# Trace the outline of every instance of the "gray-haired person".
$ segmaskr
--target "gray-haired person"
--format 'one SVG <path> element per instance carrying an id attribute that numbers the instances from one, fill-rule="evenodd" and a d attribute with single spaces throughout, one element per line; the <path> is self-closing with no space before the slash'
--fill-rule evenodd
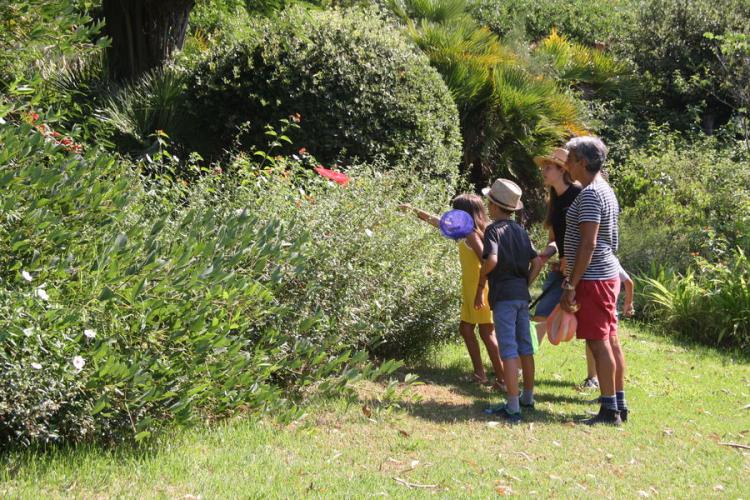
<path id="1" fill-rule="evenodd" d="M 564 310 L 575 313 L 578 321 L 577 338 L 584 339 L 594 355 L 601 393 L 599 414 L 584 422 L 590 425 L 604 423 L 618 425 L 627 420 L 628 414 L 624 391 L 625 360 L 618 338 L 616 307 L 618 294 L 620 289 L 619 264 L 616 254 L 619 242 L 618 226 L 619 204 L 613 191 L 601 173 L 609 150 L 598 137 L 586 136 L 573 138 L 564 146 L 569 152 L 565 166 L 573 178 L 582 184 L 583 189 L 569 208 L 566 216 L 565 251 L 567 259 L 567 277 L 563 283 L 563 293 L 560 304 Z"/>

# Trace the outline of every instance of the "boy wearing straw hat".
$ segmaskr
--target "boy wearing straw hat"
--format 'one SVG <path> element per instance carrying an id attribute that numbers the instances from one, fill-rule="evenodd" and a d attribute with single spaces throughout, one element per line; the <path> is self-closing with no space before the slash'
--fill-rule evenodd
<path id="1" fill-rule="evenodd" d="M 485 229 L 483 260 L 474 307 L 479 308 L 484 305 L 484 284 L 489 281 L 489 304 L 493 312 L 496 333 L 504 366 L 504 373 L 507 390 L 507 404 L 487 409 L 488 413 L 498 414 L 512 423 L 518 423 L 521 419 L 521 406 L 533 408 L 534 368 L 533 350 L 530 330 L 529 307 L 530 297 L 528 287 L 538 275 L 542 266 L 542 262 L 532 244 L 526 230 L 512 219 L 513 213 L 524 207 L 521 201 L 522 191 L 518 185 L 508 179 L 497 179 L 490 188 L 484 188 L 483 193 L 489 201 L 489 213 L 493 223 Z M 519 366 L 523 372 L 523 394 L 520 394 L 518 379 Z"/>

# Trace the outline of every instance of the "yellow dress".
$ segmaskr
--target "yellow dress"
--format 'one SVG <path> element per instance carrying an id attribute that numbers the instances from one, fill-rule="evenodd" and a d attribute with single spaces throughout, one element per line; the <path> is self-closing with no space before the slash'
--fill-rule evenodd
<path id="1" fill-rule="evenodd" d="M 484 289 L 485 306 L 478 310 L 474 308 L 474 303 L 479 277 L 481 266 L 481 262 L 474 251 L 468 245 L 464 239 L 458 243 L 459 257 L 462 273 L 462 302 L 460 319 L 465 322 L 473 324 L 488 324 L 493 323 L 492 314 L 488 302 L 488 288 L 486 284 Z"/>

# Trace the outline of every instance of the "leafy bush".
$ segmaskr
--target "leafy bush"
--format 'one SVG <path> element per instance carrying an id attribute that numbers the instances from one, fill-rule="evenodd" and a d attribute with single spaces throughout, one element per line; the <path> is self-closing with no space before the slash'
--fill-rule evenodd
<path id="1" fill-rule="evenodd" d="M 645 88 L 649 90 L 649 101 L 646 110 L 652 120 L 659 122 L 667 120 L 677 127 L 686 128 L 693 126 L 697 121 L 709 134 L 728 121 L 732 107 L 725 104 L 733 99 L 724 84 L 726 77 L 722 72 L 716 55 L 714 42 L 703 35 L 708 32 L 717 35 L 723 35 L 732 31 L 745 33 L 750 22 L 750 3 L 746 0 L 696 0 L 688 2 L 680 0 L 648 0 L 638 4 L 636 21 L 626 24 L 617 46 L 618 51 L 635 62 Z"/>
<path id="2" fill-rule="evenodd" d="M 502 37 L 516 37 L 520 35 L 535 41 L 545 37 L 554 29 L 578 42 L 591 46 L 599 42 L 607 42 L 619 34 L 629 20 L 635 16 L 637 7 L 635 0 L 620 0 L 603 2 L 595 0 L 479 0 L 474 3 L 472 13 L 483 25 L 487 26 Z"/>
<path id="3" fill-rule="evenodd" d="M 325 390 L 340 390 L 364 367 L 368 374 L 378 373 L 362 365 L 366 355 L 352 350 L 343 330 L 340 337 L 319 314 L 300 316 L 278 300 L 288 293 L 280 285 L 304 271 L 309 249 L 301 219 L 282 224 L 275 216 L 261 221 L 246 211 L 235 213 L 222 203 L 220 179 L 210 177 L 194 187 L 153 182 L 144 189 L 133 168 L 89 147 L 76 157 L 39 133 L 29 124 L 21 121 L 0 127 L 0 185 L 3 208 L 0 223 L 0 439 L 3 445 L 130 437 L 141 439 L 170 419 L 182 423 L 229 414 L 241 407 L 256 410 L 294 406 L 294 399 L 313 383 Z"/>
<path id="4" fill-rule="evenodd" d="M 713 346 L 737 347 L 746 351 L 750 346 L 750 262 L 744 252 L 736 248 L 724 263 L 711 263 L 699 257 L 686 273 L 675 273 L 662 270 L 653 277 L 643 279 L 644 289 L 642 294 L 647 300 L 646 310 L 652 319 L 681 336 Z"/>
<path id="5" fill-rule="evenodd" d="M 325 163 L 348 162 L 355 158 L 366 162 L 382 155 L 388 164 L 408 164 L 423 171 L 441 175 L 452 175 L 460 158 L 460 138 L 455 105 L 440 77 L 429 65 L 427 60 L 410 47 L 397 30 L 379 19 L 374 11 L 316 12 L 296 7 L 284 11 L 271 21 L 260 21 L 254 35 L 233 46 L 216 48 L 190 76 L 181 122 L 184 126 L 171 135 L 207 157 L 214 158 L 226 148 L 237 145 L 243 148 L 260 143 L 264 133 L 263 125 L 297 113 L 301 115 L 302 125 L 292 138 L 296 144 L 303 145 Z M 232 142 L 241 127 L 238 143 Z"/>
<path id="6" fill-rule="evenodd" d="M 460 272 L 454 243 L 439 236 L 435 229 L 396 210 L 398 203 L 408 201 L 439 213 L 446 209 L 456 186 L 440 181 L 423 184 L 405 169 L 385 172 L 385 165 L 354 165 L 347 172 L 351 179 L 345 187 L 319 178 L 299 182 L 315 173 L 292 160 L 292 164 L 280 166 L 269 175 L 257 177 L 251 170 L 242 189 L 227 202 L 238 209 L 245 208 L 263 220 L 281 219 L 303 221 L 289 236 L 293 238 L 306 229 L 309 233 L 311 250 L 305 267 L 284 284 L 286 292 L 279 299 L 288 307 L 305 317 L 322 312 L 349 341 L 378 355 L 398 358 L 419 356 L 433 346 L 454 336 L 457 321 Z M 240 156 L 235 162 L 242 164 L 244 160 Z M 241 165 L 234 167 L 245 172 Z"/>
<path id="7" fill-rule="evenodd" d="M 699 254 L 713 262 L 720 261 L 726 257 L 730 249 L 737 246 L 747 249 L 750 244 L 750 164 L 739 149 L 728 147 L 717 139 L 697 136 L 683 137 L 652 128 L 652 141 L 641 149 L 631 151 L 624 163 L 616 166 L 610 174 L 623 209 L 621 219 L 621 259 L 626 268 L 636 271 L 647 271 L 655 264 L 685 270 L 695 254 Z M 614 144 L 612 148 L 627 148 L 626 144 Z"/>

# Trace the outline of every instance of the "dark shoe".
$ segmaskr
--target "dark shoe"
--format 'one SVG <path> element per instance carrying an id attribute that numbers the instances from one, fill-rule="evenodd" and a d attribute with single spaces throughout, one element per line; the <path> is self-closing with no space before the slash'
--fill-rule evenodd
<path id="1" fill-rule="evenodd" d="M 627 422 L 628 418 L 629 409 L 626 408 L 624 409 L 619 410 L 620 414 L 621 421 L 624 423 Z"/>
<path id="2" fill-rule="evenodd" d="M 493 407 L 489 407 L 483 411 L 487 414 L 498 415 L 507 421 L 511 424 L 517 424 L 521 422 L 521 413 L 512 413 L 508 411 L 505 404 L 501 404 Z"/>
<path id="3" fill-rule="evenodd" d="M 535 402 L 533 399 L 531 402 L 527 404 L 523 402 L 519 402 L 520 406 L 523 408 L 527 408 L 533 410 L 535 409 Z"/>
<path id="4" fill-rule="evenodd" d="M 605 408 L 601 406 L 599 413 L 595 416 L 589 419 L 583 421 L 584 424 L 589 425 L 605 424 L 608 425 L 618 426 L 622 425 L 622 421 L 621 416 L 619 411 Z"/>

